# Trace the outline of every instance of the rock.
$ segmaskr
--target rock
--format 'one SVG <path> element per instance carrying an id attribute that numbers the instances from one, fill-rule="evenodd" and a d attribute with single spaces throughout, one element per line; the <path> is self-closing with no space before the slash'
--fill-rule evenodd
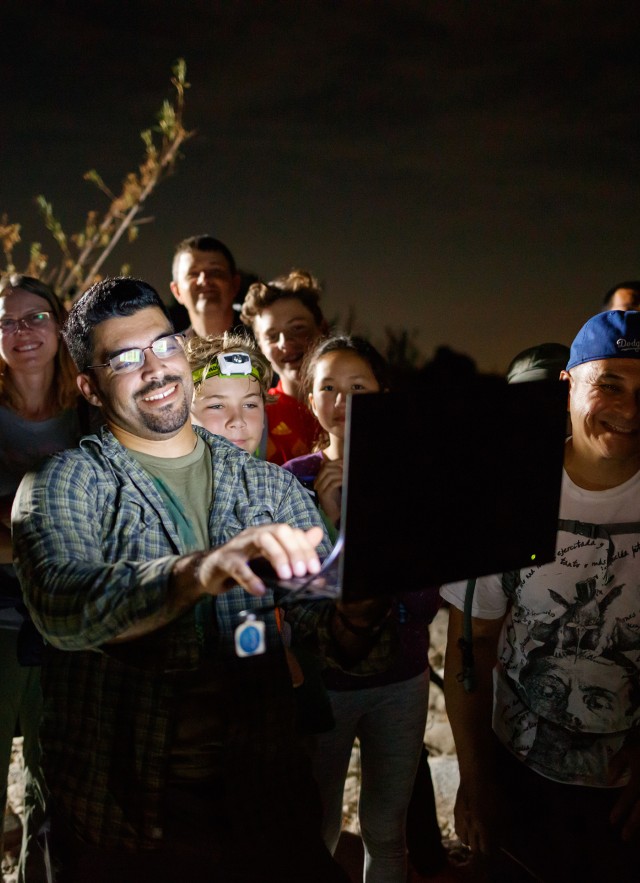
<path id="1" fill-rule="evenodd" d="M 451 728 L 447 720 L 434 720 L 427 723 L 427 727 L 425 733 L 425 742 L 431 756 L 451 755 L 455 757 L 456 751 Z"/>
<path id="2" fill-rule="evenodd" d="M 430 757 L 429 761 L 436 798 L 436 809 L 441 830 L 444 838 L 454 838 L 454 807 L 456 794 L 459 782 L 459 771 L 456 757 L 443 755 L 438 757 Z"/>

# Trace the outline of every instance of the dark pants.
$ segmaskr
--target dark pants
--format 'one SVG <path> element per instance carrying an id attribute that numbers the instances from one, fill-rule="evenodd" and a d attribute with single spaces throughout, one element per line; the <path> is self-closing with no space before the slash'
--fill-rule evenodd
<path id="1" fill-rule="evenodd" d="M 265 831 L 253 830 L 250 821 L 251 811 L 248 805 L 247 826 L 240 832 L 234 830 L 218 798 L 212 800 L 203 788 L 171 788 L 167 796 L 167 809 L 164 821 L 164 837 L 156 850 L 135 851 L 99 849 L 84 843 L 76 836 L 65 818 L 54 810 L 51 833 L 56 871 L 55 883 L 147 883 L 174 883 L 180 879 L 194 883 L 322 883 L 348 883 L 348 878 L 331 856 L 321 839 L 318 825 L 293 832 L 278 825 L 278 808 L 274 807 L 271 829 L 265 837 Z M 260 799 L 260 794 L 248 795 L 247 800 Z"/>
<path id="2" fill-rule="evenodd" d="M 500 822 L 503 850 L 490 879 L 507 883 L 531 877 L 517 875 L 517 864 L 506 864 L 504 851 L 508 853 L 545 883 L 568 883 L 573 880 L 582 883 L 640 883 L 640 835 L 633 844 L 625 844 L 609 821 L 609 814 L 620 793 L 619 789 L 593 788 L 563 784 L 551 781 L 532 771 L 500 745 L 499 751 L 498 778 L 505 797 L 504 814 Z"/>
<path id="3" fill-rule="evenodd" d="M 446 851 L 442 843 L 442 838 L 438 820 L 434 789 L 428 760 L 429 754 L 427 748 L 423 745 L 410 803 L 407 811 L 406 836 L 409 858 L 414 869 L 425 876 L 432 874 L 444 866 L 446 859 Z"/>

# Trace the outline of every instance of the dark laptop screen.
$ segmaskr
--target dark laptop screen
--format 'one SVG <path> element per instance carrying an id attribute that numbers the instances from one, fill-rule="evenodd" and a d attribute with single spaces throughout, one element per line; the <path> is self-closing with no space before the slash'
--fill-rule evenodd
<path id="1" fill-rule="evenodd" d="M 349 600 L 429 586 L 546 562 L 554 557 L 566 422 L 567 384 L 556 380 L 509 385 L 500 377 L 480 375 L 462 384 L 423 382 L 418 378 L 400 392 L 351 396 L 348 410 L 342 519 L 345 544 L 341 566 L 343 598 Z"/>

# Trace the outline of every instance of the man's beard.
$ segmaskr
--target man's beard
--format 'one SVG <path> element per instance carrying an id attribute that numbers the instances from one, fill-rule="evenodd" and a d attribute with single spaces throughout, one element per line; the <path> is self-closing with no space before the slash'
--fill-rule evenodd
<path id="1" fill-rule="evenodd" d="M 156 390 L 160 389 L 170 383 L 178 382 L 183 393 L 182 404 L 172 403 L 163 408 L 150 412 L 142 410 L 138 411 L 140 418 L 146 428 L 155 434 L 172 434 L 180 430 L 190 419 L 190 410 L 180 376 L 167 376 L 163 381 L 150 384 L 147 388 L 138 394 L 138 398 L 150 395 Z"/>

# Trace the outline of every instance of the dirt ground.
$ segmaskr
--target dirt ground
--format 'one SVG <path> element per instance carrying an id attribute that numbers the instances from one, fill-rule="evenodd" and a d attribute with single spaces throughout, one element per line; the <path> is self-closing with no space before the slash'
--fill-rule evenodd
<path id="1" fill-rule="evenodd" d="M 453 806 L 458 783 L 458 769 L 454 743 L 445 708 L 443 695 L 438 686 L 432 684 L 430 691 L 429 708 L 425 737 L 430 756 L 429 760 L 434 786 L 439 824 L 445 841 L 455 844 L 455 835 L 453 825 Z M 344 807 L 344 830 L 358 836 L 357 805 L 359 782 L 359 752 L 357 744 L 353 751 L 345 792 Z M 433 670 L 442 676 L 448 617 L 448 611 L 444 607 L 438 613 L 431 626 L 430 632 L 431 644 L 430 657 Z M 19 819 L 22 812 L 22 795 L 21 780 L 22 758 L 21 739 L 14 740 L 9 780 L 9 808 Z M 3 862 L 4 883 L 16 883 L 17 875 L 16 867 L 17 855 L 15 851 L 5 855 Z"/>

